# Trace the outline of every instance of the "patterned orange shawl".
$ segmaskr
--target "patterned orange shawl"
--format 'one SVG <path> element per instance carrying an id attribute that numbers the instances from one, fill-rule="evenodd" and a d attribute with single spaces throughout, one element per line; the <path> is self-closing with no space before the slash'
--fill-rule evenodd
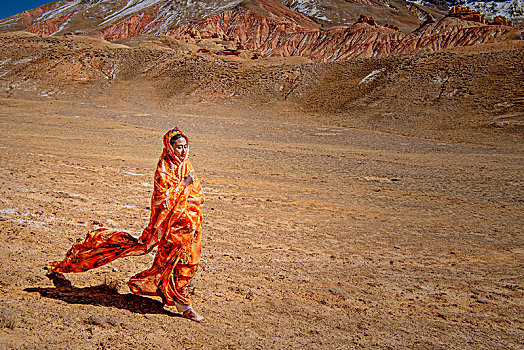
<path id="1" fill-rule="evenodd" d="M 161 296 L 165 305 L 173 306 L 175 302 L 182 305 L 190 305 L 187 288 L 199 265 L 201 245 L 201 232 L 203 220 L 201 207 L 204 201 L 203 191 L 197 178 L 191 185 L 184 187 L 184 178 L 193 168 L 188 158 L 189 148 L 185 153 L 184 159 L 178 159 L 169 141 L 172 137 L 178 134 L 188 138 L 176 127 L 166 133 L 163 138 L 164 148 L 156 169 L 154 181 L 154 191 L 152 196 L 150 221 L 138 240 L 127 233 L 105 228 L 101 228 L 88 233 L 83 243 L 76 244 L 67 252 L 64 261 L 48 263 L 49 272 L 81 272 L 101 266 L 121 257 L 146 254 L 157 246 L 157 251 L 152 267 L 136 275 L 127 282 L 133 294 Z"/>

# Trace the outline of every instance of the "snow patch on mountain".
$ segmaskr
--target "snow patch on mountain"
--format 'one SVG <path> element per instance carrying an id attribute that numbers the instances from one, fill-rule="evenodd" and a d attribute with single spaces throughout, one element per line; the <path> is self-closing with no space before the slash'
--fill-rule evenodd
<path id="1" fill-rule="evenodd" d="M 61 24 L 59 28 L 54 32 L 50 34 L 51 36 L 57 33 L 58 33 L 66 27 L 69 23 L 71 19 L 71 17 L 69 17 L 65 22 Z"/>
<path id="2" fill-rule="evenodd" d="M 117 10 L 105 17 L 103 21 L 98 25 L 103 25 L 111 21 L 123 18 L 134 13 L 141 11 L 147 8 L 156 5 L 164 0 L 128 0 L 127 4 L 122 8 Z M 187 2 L 189 3 L 192 1 L 188 0 Z"/>
<path id="3" fill-rule="evenodd" d="M 324 2 L 317 0 L 283 0 L 283 4 L 289 8 L 293 10 L 311 18 L 316 18 L 320 19 L 322 17 L 326 18 L 324 14 L 322 3 Z"/>
<path id="4" fill-rule="evenodd" d="M 416 0 L 412 1 L 408 0 L 406 2 L 406 7 L 420 19 L 420 20 L 424 21 L 428 18 L 428 13 L 420 8 L 416 5 L 426 5 L 427 3 L 421 0 Z"/>
<path id="5" fill-rule="evenodd" d="M 374 70 L 365 77 L 359 82 L 359 84 L 366 83 L 368 83 L 372 81 L 378 77 L 384 70 L 385 72 L 385 68 L 380 68 L 382 69 Z"/>
<path id="6" fill-rule="evenodd" d="M 219 0 L 206 2 L 187 0 L 174 0 L 170 1 L 165 1 L 158 10 L 155 21 L 151 21 L 157 26 L 148 34 L 165 34 L 169 28 L 179 25 L 189 17 L 197 19 L 232 8 L 242 2 L 242 0 L 229 1 L 225 3 Z"/>
<path id="7" fill-rule="evenodd" d="M 524 19 L 524 0 L 484 0 L 486 1 L 478 0 L 447 0 L 446 2 L 450 8 L 451 7 L 457 4 L 468 7 L 475 11 L 479 11 L 480 13 L 484 14 L 489 18 L 493 18 L 498 15 L 502 15 L 510 19 Z M 434 2 L 425 0 L 407 0 L 408 3 L 430 7 L 434 6 Z"/>
<path id="8" fill-rule="evenodd" d="M 35 20 L 36 23 L 59 17 L 78 11 L 90 8 L 105 0 L 86 1 L 84 0 L 72 0 L 52 10 L 45 12 L 41 15 Z"/>
<path id="9" fill-rule="evenodd" d="M 348 16 L 354 16 L 354 8 L 344 6 L 339 3 L 341 1 L 331 0 L 282 0 L 283 5 L 293 10 L 314 20 L 318 20 L 327 22 L 342 23 L 346 22 Z M 348 1 L 349 2 L 367 6 L 381 7 L 386 6 L 394 10 L 398 10 L 391 2 L 390 0 L 356 0 Z"/>
<path id="10" fill-rule="evenodd" d="M 501 15 L 511 19 L 524 19 L 524 0 L 494 1 L 495 0 L 486 1 L 458 0 L 457 2 L 464 6 L 468 6 L 473 10 L 479 11 L 483 13 L 492 18 L 498 15 Z"/>
<path id="11" fill-rule="evenodd" d="M 431 3 L 428 2 L 423 0 L 407 0 L 408 3 L 411 3 L 424 6 L 431 6 Z"/>

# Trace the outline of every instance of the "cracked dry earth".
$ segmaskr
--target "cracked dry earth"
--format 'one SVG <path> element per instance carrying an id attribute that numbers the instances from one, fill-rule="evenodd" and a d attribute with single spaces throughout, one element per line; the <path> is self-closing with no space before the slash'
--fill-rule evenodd
<path id="1" fill-rule="evenodd" d="M 289 122 L 229 112 L 225 109 L 146 111 L 116 104 L 110 107 L 91 102 L 10 99 L 1 99 L 0 158 L 0 349 L 166 349 L 170 348 L 263 349 L 321 348 L 500 349 L 521 349 L 524 330 L 523 161 L 522 144 L 511 147 L 433 140 L 352 128 L 324 128 L 306 120 Z M 148 220 L 153 171 L 161 149 L 161 135 L 176 124 L 190 136 L 191 158 L 206 193 L 202 265 L 192 284 L 193 304 L 211 323 L 202 326 L 162 310 L 160 298 L 132 296 L 124 281 L 151 265 L 152 256 L 125 258 L 87 273 L 66 275 L 69 282 L 48 280 L 42 268 L 46 262 L 61 259 L 68 248 L 98 226 L 118 228 L 138 236 Z"/>

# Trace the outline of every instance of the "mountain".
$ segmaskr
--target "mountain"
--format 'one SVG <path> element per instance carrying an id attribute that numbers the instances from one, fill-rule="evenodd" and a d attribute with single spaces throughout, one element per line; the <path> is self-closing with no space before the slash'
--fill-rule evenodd
<path id="1" fill-rule="evenodd" d="M 406 30 L 412 30 L 419 26 L 419 15 L 410 10 L 411 4 L 402 0 L 357 0 L 353 1 L 337 0 L 286 0 L 282 1 L 230 0 L 223 1 L 211 0 L 204 1 L 160 0 L 72 0 L 68 1 L 57 1 L 17 15 L 0 22 L 0 31 L 26 30 L 32 26 L 46 27 L 45 34 L 62 34 L 75 31 L 94 32 L 138 14 L 145 22 L 153 17 L 156 25 L 147 28 L 148 34 L 164 34 L 169 30 L 179 25 L 198 21 L 210 15 L 233 9 L 239 10 L 246 9 L 265 15 L 269 14 L 291 18 L 297 20 L 298 24 L 308 26 L 308 22 L 314 21 L 324 26 L 348 25 L 354 23 L 362 14 L 374 18 L 382 24 L 389 22 Z M 432 16 L 441 17 L 445 14 L 432 11 Z"/>
<path id="2" fill-rule="evenodd" d="M 444 4 L 422 4 L 401 0 L 283 0 L 231 0 L 227 1 L 145 0 L 70 0 L 54 2 L 0 21 L 0 32 L 23 30 L 35 34 L 52 35 L 83 34 L 111 41 L 120 40 L 143 35 L 166 35 L 178 40 L 200 45 L 211 53 L 241 55 L 252 57 L 276 57 L 301 56 L 309 59 L 346 60 L 361 57 L 371 57 L 413 53 L 421 51 L 437 51 L 448 47 L 467 46 L 504 40 L 522 39 L 522 29 L 512 27 L 511 22 L 502 17 L 497 17 L 491 22 L 480 14 L 463 7 L 452 8 L 450 13 L 443 12 Z"/>

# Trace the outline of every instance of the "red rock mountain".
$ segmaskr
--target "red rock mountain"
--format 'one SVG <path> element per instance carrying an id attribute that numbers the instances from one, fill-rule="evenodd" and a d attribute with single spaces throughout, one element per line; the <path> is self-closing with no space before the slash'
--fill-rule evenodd
<path id="1" fill-rule="evenodd" d="M 219 1 L 211 0 L 198 2 L 150 0 L 113 1 L 105 0 L 71 0 L 54 2 L 0 21 L 0 32 L 23 30 L 31 33 L 47 35 L 82 34 L 113 41 L 144 35 L 166 35 L 192 44 L 212 40 L 215 53 L 240 55 L 244 50 L 251 52 L 250 58 L 300 56 L 311 59 L 344 60 L 360 57 L 370 57 L 412 53 L 422 51 L 437 51 L 448 47 L 467 46 L 506 40 L 523 40 L 524 27 L 514 28 L 509 20 L 499 16 L 491 21 L 480 13 L 461 6 L 453 7 L 447 15 L 434 9 L 401 0 L 304 1 L 250 0 Z M 336 8 L 331 13 L 325 8 Z"/>

